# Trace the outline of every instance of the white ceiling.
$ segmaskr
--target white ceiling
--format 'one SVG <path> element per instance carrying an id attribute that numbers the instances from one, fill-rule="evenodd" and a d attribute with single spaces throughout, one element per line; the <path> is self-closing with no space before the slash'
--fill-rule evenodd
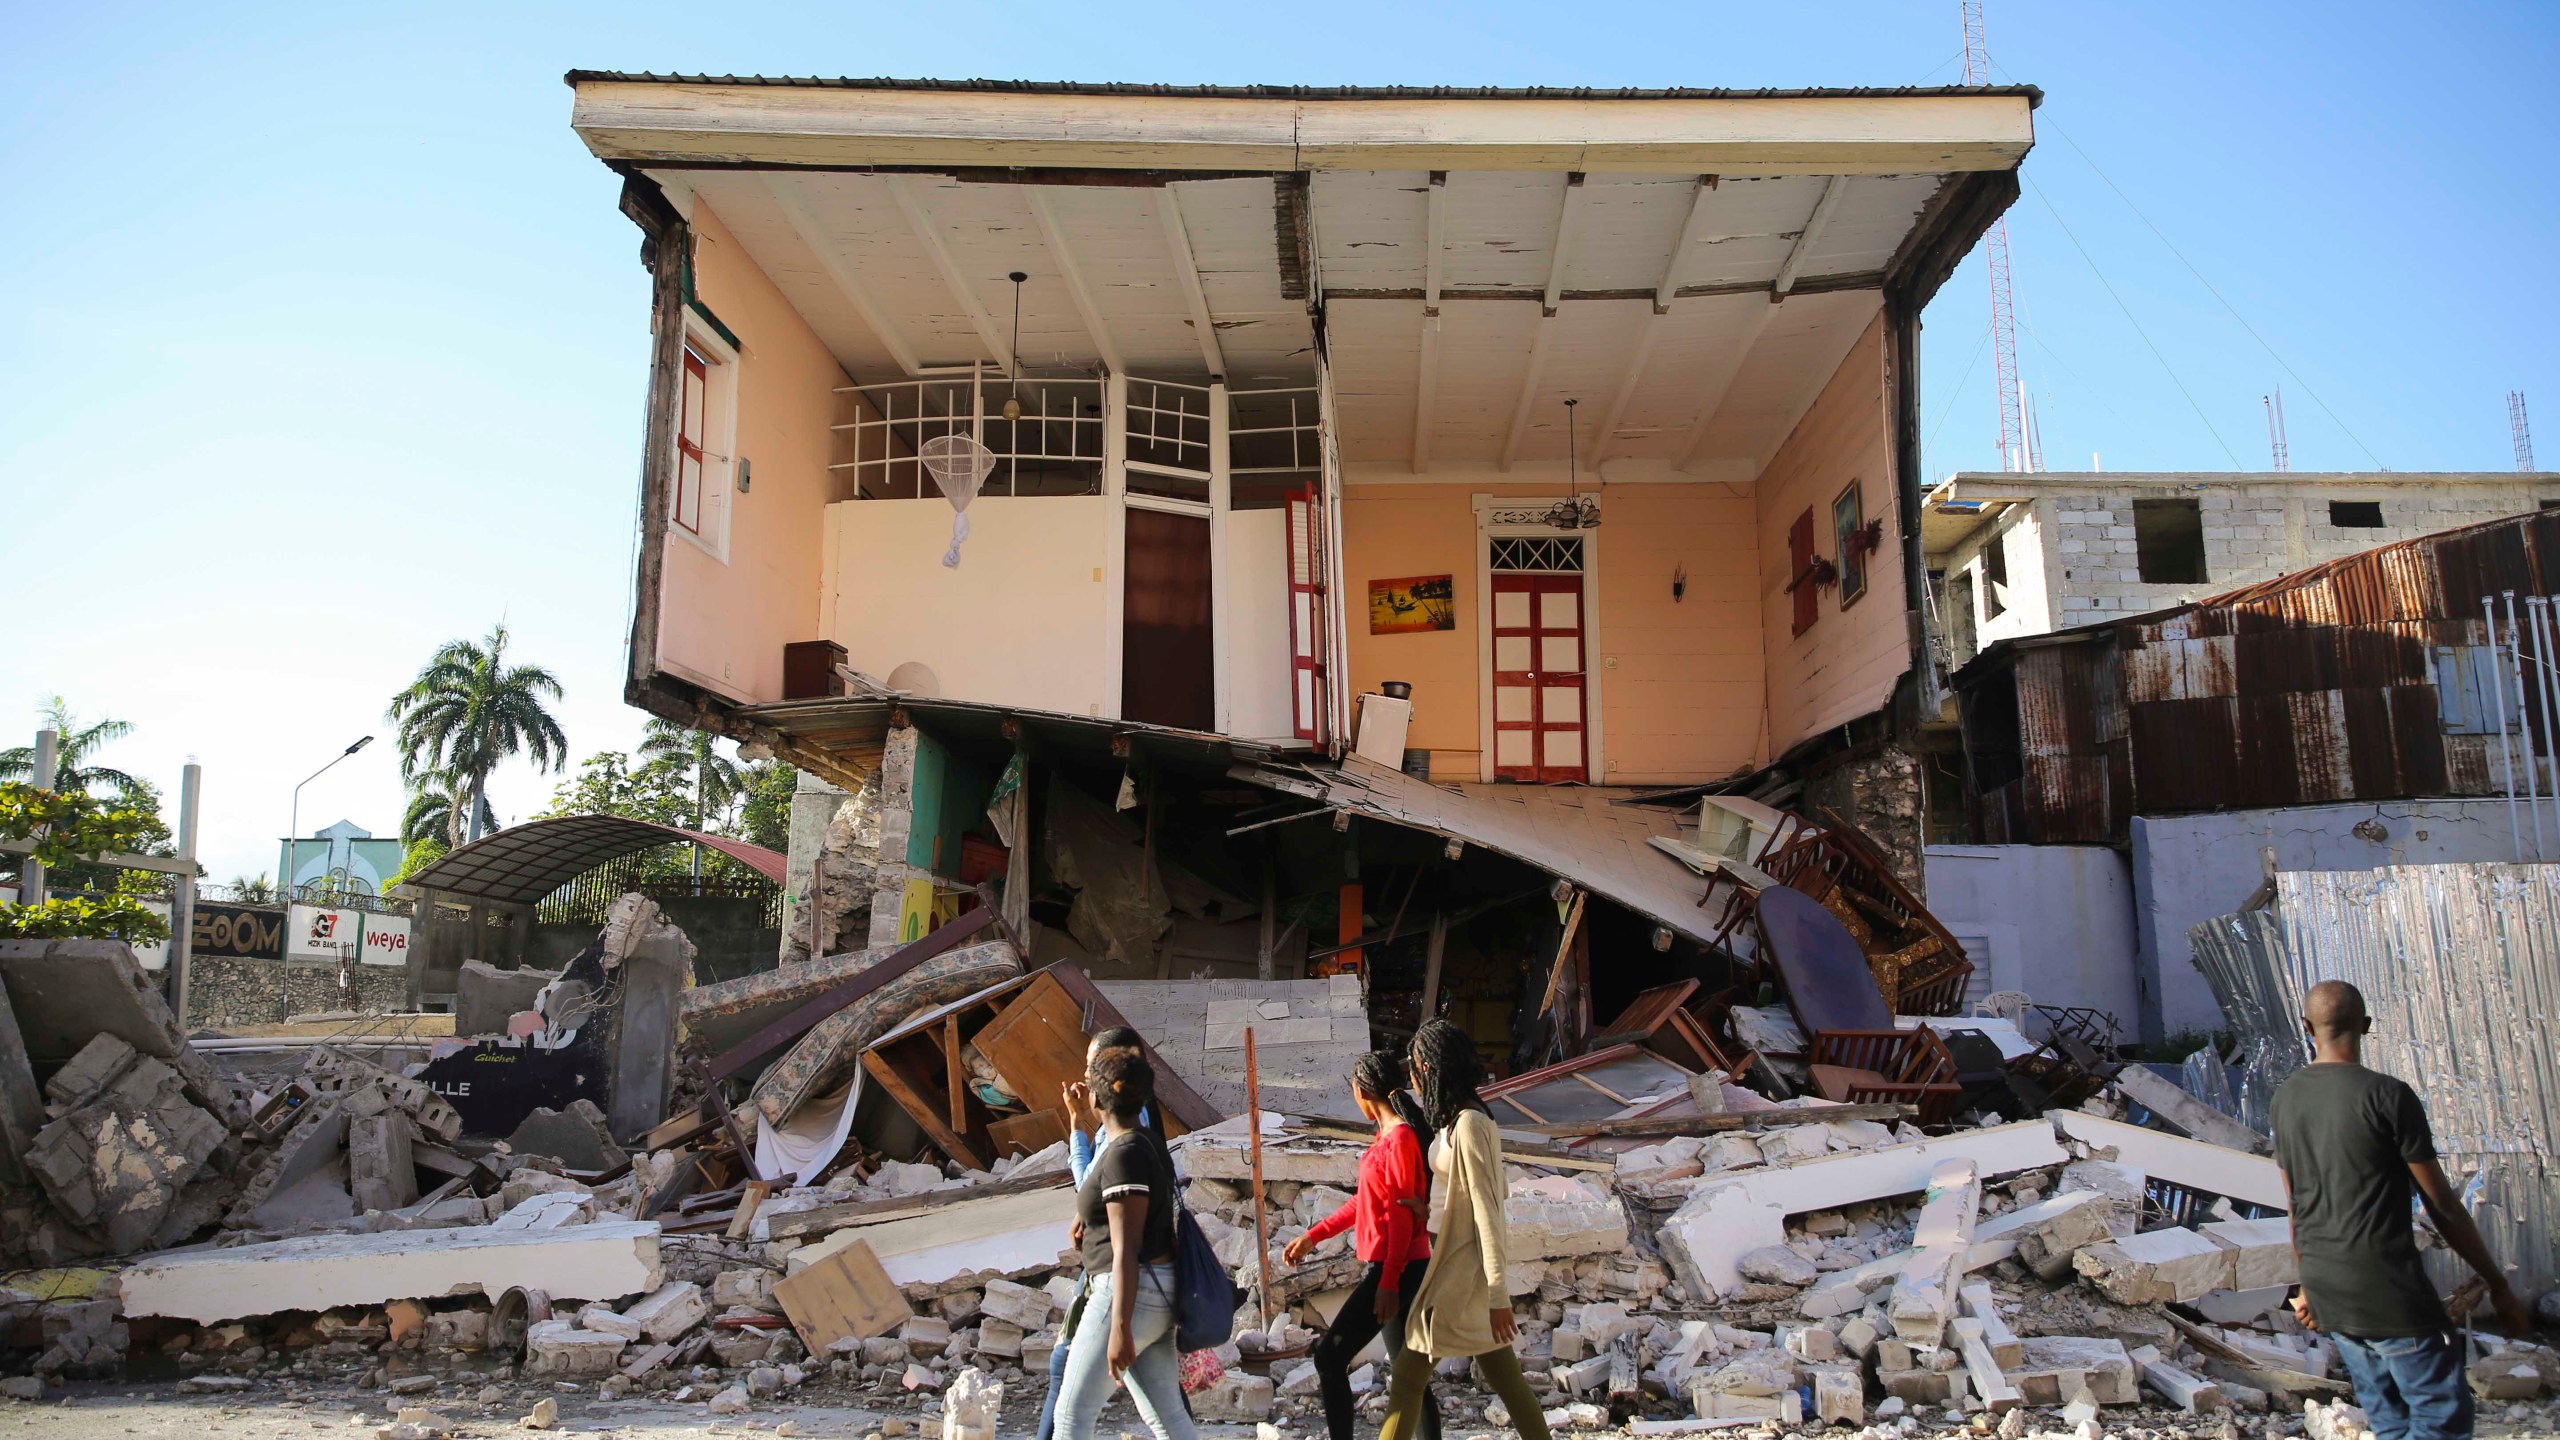
<path id="1" fill-rule="evenodd" d="M 1562 459 L 1565 398 L 1577 398 L 1585 458 L 1638 457 L 1729 475 L 1764 465 L 1881 306 L 1881 275 L 1946 177 L 1936 174 L 1731 178 L 1702 191 L 1697 175 L 1592 174 L 1577 187 L 1560 171 L 1448 172 L 1442 197 L 1436 363 L 1422 373 L 1431 181 L 1428 171 L 1317 170 L 1308 197 L 1346 460 L 1397 462 L 1451 462 Z M 1131 373 L 1194 378 L 1210 370 L 1164 206 L 1175 205 L 1230 386 L 1302 384 L 1313 374 L 1314 325 L 1306 301 L 1283 298 L 1279 180 L 1264 176 L 1149 184 L 1038 185 L 802 170 L 663 170 L 654 178 L 704 200 L 851 373 L 863 381 L 896 378 L 904 360 L 931 366 L 1000 357 L 1013 323 L 1010 271 L 1023 271 L 1020 351 L 1028 367 L 1087 368 L 1114 354 Z M 1427 388 L 1433 423 L 1417 438 L 1414 420 Z M 1789 269 L 1794 293 L 1773 305 L 1772 288 Z M 1561 271 L 1554 260 L 1568 208 L 1573 212 Z M 1541 301 L 1551 285 L 1560 293 L 1551 319 Z M 1043 232 L 1043 204 L 1065 252 Z"/>

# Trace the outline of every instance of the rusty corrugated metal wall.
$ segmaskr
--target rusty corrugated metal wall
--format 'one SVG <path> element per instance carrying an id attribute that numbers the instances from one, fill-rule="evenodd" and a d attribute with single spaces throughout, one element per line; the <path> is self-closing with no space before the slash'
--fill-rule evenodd
<path id="1" fill-rule="evenodd" d="M 2445 735 L 2433 670 L 2436 646 L 2483 645 L 2482 597 L 2560 591 L 2560 513 L 2544 512 L 2381 547 L 2159 614 L 2122 621 L 2069 642 L 2019 646 L 2005 656 L 2009 685 L 1968 682 L 1963 713 L 1969 755 L 2005 754 L 2014 709 L 2016 774 L 1976 788 L 1976 829 L 1990 843 L 2102 843 L 2123 841 L 2130 815 L 2319 804 L 2365 799 L 2493 793 L 2492 735 Z"/>

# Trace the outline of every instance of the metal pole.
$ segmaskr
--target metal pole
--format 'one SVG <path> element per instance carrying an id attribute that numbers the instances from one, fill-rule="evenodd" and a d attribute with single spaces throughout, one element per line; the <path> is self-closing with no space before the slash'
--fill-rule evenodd
<path id="1" fill-rule="evenodd" d="M 176 879 L 172 900 L 169 958 L 170 998 L 182 1032 L 187 1026 L 191 958 L 192 918 L 197 883 L 195 864 L 197 854 L 201 765 L 190 760 L 182 770 L 178 833 L 178 857 L 187 867 Z"/>
<path id="2" fill-rule="evenodd" d="M 293 877 L 298 860 L 298 806 L 300 790 L 341 761 L 369 745 L 375 737 L 367 735 L 353 743 L 293 788 L 289 825 L 286 873 L 280 877 L 280 887 L 289 905 L 295 889 Z"/>
<path id="3" fill-rule="evenodd" d="M 2527 691 L 2524 684 L 2521 657 L 2520 631 L 2513 590 L 2502 592 L 2508 627 L 2508 662 L 2519 700 L 2520 733 L 2526 784 L 2526 807 L 2536 834 L 2535 855 L 2538 860 L 2545 857 L 2543 829 L 2532 728 L 2527 710 Z"/>
<path id="4" fill-rule="evenodd" d="M 2560 759 L 2552 753 L 2560 743 L 2560 735 L 2555 735 L 2555 729 L 2560 727 L 2560 681 L 2555 681 L 2553 670 L 2553 639 L 2549 601 L 2545 597 L 2535 596 L 2528 599 L 2528 609 L 2537 652 L 2536 666 L 2543 698 L 2544 759 L 2547 766 Z M 2560 839 L 2560 777 L 2554 777 L 2544 790 L 2554 809 L 2555 837 Z"/>
<path id="5" fill-rule="evenodd" d="M 36 732 L 34 766 L 31 777 L 35 789 L 50 791 L 54 788 L 57 778 L 59 732 L 45 727 Z M 23 863 L 19 899 L 22 904 L 33 906 L 46 903 L 46 866 L 31 853 Z"/>
<path id="6" fill-rule="evenodd" d="M 2494 708 L 2511 830 L 2511 841 L 2515 857 L 2520 864 L 2524 857 L 2521 836 L 2521 822 L 2517 808 L 2514 759 L 2507 729 L 2504 679 L 2495 663 L 2498 649 L 2496 612 L 2494 597 L 2483 595 L 2483 606 L 2492 663 L 2490 667 Z"/>

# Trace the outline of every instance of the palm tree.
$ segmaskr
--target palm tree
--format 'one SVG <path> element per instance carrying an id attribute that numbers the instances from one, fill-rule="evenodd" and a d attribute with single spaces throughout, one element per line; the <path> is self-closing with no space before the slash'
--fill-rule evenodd
<path id="1" fill-rule="evenodd" d="M 450 789 L 441 775 L 424 775 L 416 777 L 410 800 L 401 822 L 400 837 L 404 845 L 414 845 L 425 839 L 447 837 L 451 831 L 454 806 Z"/>
<path id="2" fill-rule="evenodd" d="M 85 763 L 98 749 L 131 733 L 129 722 L 105 718 L 83 728 L 60 695 L 56 695 L 41 708 L 46 728 L 57 731 L 55 792 L 90 792 L 104 784 L 121 794 L 135 788 L 135 777 L 118 769 Z M 33 780 L 36 750 L 30 745 L 0 751 L 0 780 Z"/>
<path id="3" fill-rule="evenodd" d="M 275 898 L 274 884 L 264 871 L 252 877 L 246 875 L 236 876 L 231 883 L 236 899 L 242 903 L 255 904 L 272 903 Z"/>
<path id="4" fill-rule="evenodd" d="M 704 832 L 713 816 L 725 814 L 745 790 L 745 777 L 736 762 L 717 753 L 714 736 L 653 717 L 648 721 L 637 752 L 650 761 L 675 763 L 689 770 L 693 784 L 692 830 Z M 703 857 L 699 842 L 693 845 L 692 876 L 700 878 Z"/>
<path id="5" fill-rule="evenodd" d="M 427 776 L 441 780 L 449 798 L 444 821 L 448 845 L 461 845 L 482 835 L 487 778 L 503 761 L 522 753 L 540 769 L 557 770 L 565 760 L 566 738 L 544 701 L 558 701 L 563 691 L 554 674 L 539 666 L 505 664 L 508 630 L 498 623 L 482 643 L 457 638 L 439 648 L 410 685 L 394 695 L 387 717 L 399 725 L 403 779 L 414 784 Z"/>

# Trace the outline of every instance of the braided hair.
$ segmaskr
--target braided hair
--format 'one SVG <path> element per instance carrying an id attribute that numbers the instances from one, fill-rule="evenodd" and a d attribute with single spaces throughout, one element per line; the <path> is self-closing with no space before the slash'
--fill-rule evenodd
<path id="1" fill-rule="evenodd" d="M 1404 1089 L 1406 1079 L 1403 1057 L 1391 1051 L 1373 1050 L 1362 1054 L 1356 1061 L 1352 1078 L 1360 1094 L 1382 1104 L 1390 1104 L 1395 1096 Z"/>
<path id="2" fill-rule="evenodd" d="M 1417 1029 L 1410 1044 L 1411 1067 L 1420 1083 L 1422 1107 L 1433 1131 L 1448 1129 L 1468 1108 L 1483 1109 L 1477 1092 L 1487 1079 L 1471 1036 L 1446 1019 L 1431 1019 Z"/>
<path id="3" fill-rule="evenodd" d="M 1135 1124 L 1140 1112 L 1153 1106 L 1155 1071 L 1139 1049 L 1115 1048 L 1099 1051 L 1089 1065 L 1087 1080 L 1097 1105 L 1125 1126 Z"/>

